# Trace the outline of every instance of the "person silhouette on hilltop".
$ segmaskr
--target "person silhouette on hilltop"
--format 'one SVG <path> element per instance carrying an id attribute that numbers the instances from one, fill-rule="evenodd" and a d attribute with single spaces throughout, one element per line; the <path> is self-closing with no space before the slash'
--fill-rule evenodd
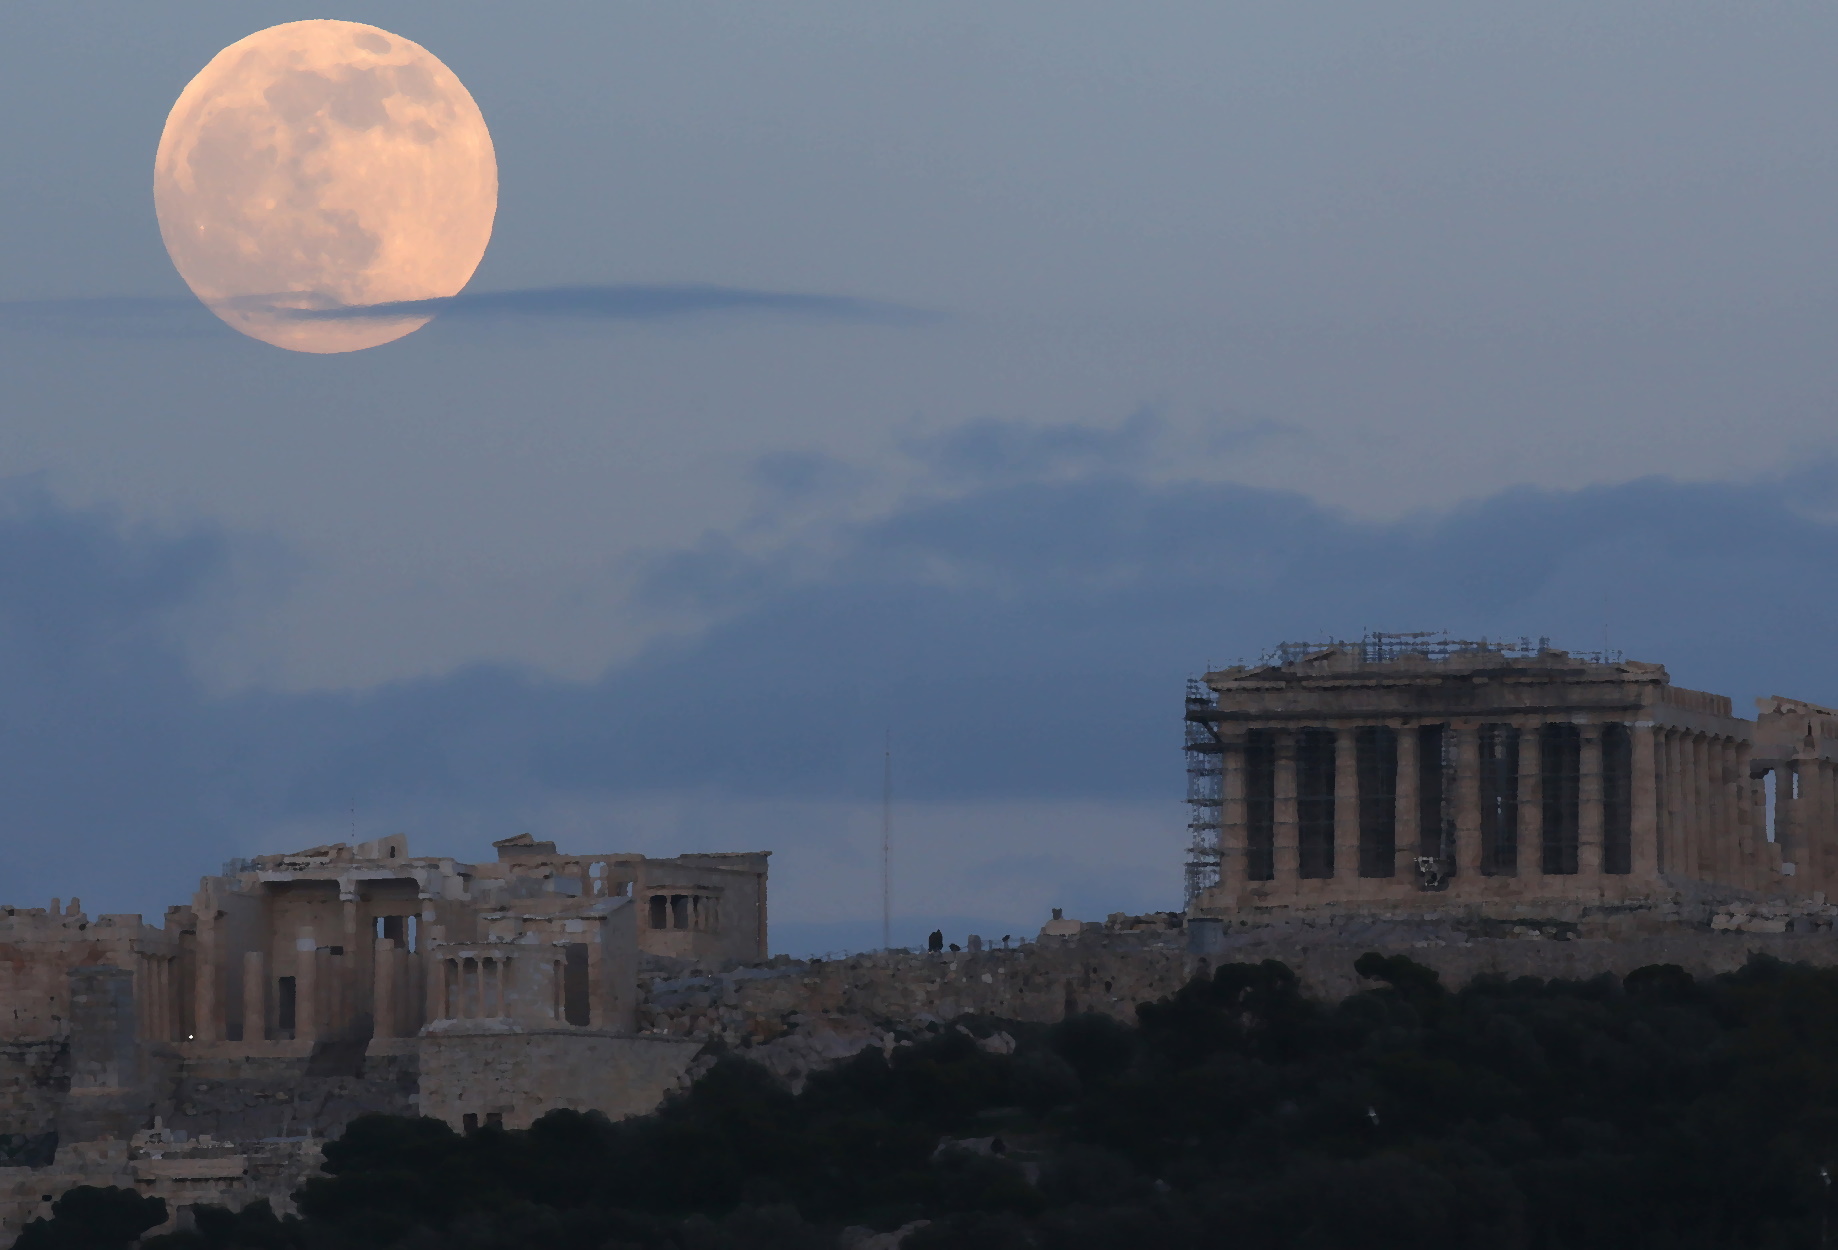
<path id="1" fill-rule="evenodd" d="M 929 936 L 927 946 L 928 951 L 935 953 L 942 951 L 944 943 L 943 935 L 940 930 L 934 930 Z"/>

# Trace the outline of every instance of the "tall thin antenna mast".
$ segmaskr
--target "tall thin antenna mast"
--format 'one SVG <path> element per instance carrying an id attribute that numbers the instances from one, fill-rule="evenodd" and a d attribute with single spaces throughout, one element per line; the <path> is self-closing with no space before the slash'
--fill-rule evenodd
<path id="1" fill-rule="evenodd" d="M 884 758 L 882 852 L 883 949 L 891 949 L 891 730 L 889 726 L 886 732 Z"/>

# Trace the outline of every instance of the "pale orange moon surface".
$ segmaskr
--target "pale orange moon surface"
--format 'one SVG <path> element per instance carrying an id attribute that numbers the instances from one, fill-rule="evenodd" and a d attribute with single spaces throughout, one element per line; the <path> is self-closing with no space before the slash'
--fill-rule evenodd
<path id="1" fill-rule="evenodd" d="M 221 50 L 185 88 L 169 114 L 155 158 L 154 197 L 161 234 L 175 267 L 194 293 L 224 321 L 244 334 L 295 352 L 332 353 L 360 350 L 393 341 L 425 325 L 430 315 L 303 317 L 288 310 L 330 310 L 455 296 L 471 278 L 489 242 L 497 204 L 497 167 L 489 131 L 473 98 L 446 65 L 418 44 L 373 26 L 338 20 L 308 20 L 261 30 Z"/>

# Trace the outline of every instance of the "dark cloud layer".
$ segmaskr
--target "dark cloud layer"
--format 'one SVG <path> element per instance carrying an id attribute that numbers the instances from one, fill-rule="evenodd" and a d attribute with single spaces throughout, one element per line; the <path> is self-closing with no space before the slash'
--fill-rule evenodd
<path id="1" fill-rule="evenodd" d="M 66 510 L 32 489 L 13 489 L 0 516 L 0 793 L 5 793 L 8 895 L 66 893 L 80 877 L 171 886 L 262 829 L 421 813 L 432 826 L 461 814 L 516 817 L 557 799 L 672 793 L 771 799 L 874 799 L 882 728 L 891 724 L 901 745 L 908 799 L 1135 799 L 1179 794 L 1179 701 L 1184 677 L 1284 639 L 1384 629 L 1447 628 L 1468 635 L 1546 634 L 1577 649 L 1609 645 L 1670 664 L 1677 680 L 1741 697 L 1777 691 L 1838 703 L 1838 656 L 1829 642 L 1838 596 L 1838 526 L 1821 514 L 1835 476 L 1823 467 L 1794 480 L 1745 485 L 1641 481 L 1571 493 L 1518 489 L 1446 512 L 1377 525 L 1349 519 L 1295 496 L 1236 486 L 1152 483 L 1099 471 L 1045 479 L 1083 445 L 973 430 L 957 485 L 831 535 L 821 559 L 806 550 L 747 556 L 718 538 L 657 562 L 643 592 L 662 605 L 700 607 L 714 623 L 582 684 L 491 665 L 355 693 L 207 695 L 186 667 L 176 630 L 181 611 L 220 590 L 229 562 L 219 537 L 132 531 L 104 514 Z"/>

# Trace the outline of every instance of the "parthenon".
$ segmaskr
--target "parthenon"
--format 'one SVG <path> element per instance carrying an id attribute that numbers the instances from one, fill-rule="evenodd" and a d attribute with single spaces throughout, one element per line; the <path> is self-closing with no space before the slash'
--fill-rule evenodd
<path id="1" fill-rule="evenodd" d="M 1322 904 L 1376 908 L 1564 902 L 1624 902 L 1713 895 L 1804 898 L 1823 904 L 1838 884 L 1838 711 L 1781 696 L 1759 699 L 1755 720 L 1736 717 L 1726 696 L 1673 686 L 1662 665 L 1553 650 L 1547 644 L 1458 642 L 1431 635 L 1375 635 L 1354 643 L 1283 644 L 1262 663 L 1214 671 L 1189 686 L 1186 717 L 1192 845 L 1187 872 L 1188 907 L 1193 915 L 1233 917 Z"/>

